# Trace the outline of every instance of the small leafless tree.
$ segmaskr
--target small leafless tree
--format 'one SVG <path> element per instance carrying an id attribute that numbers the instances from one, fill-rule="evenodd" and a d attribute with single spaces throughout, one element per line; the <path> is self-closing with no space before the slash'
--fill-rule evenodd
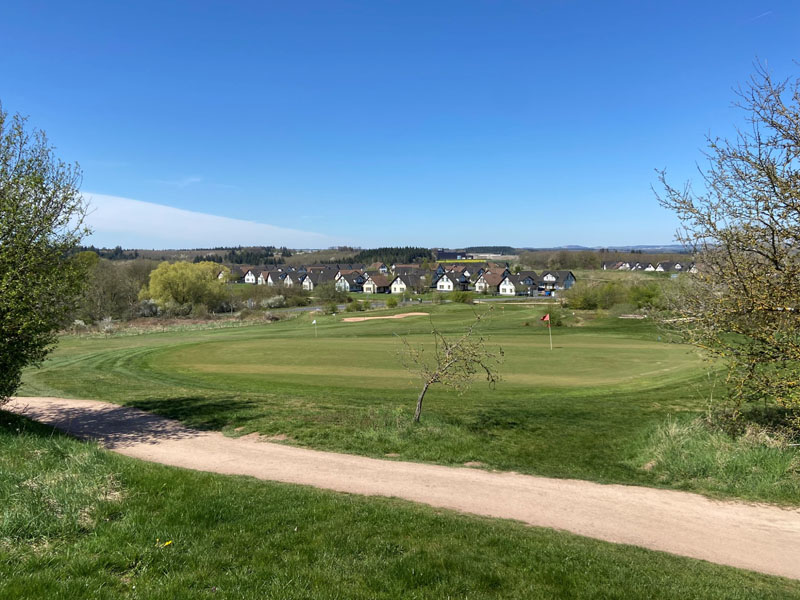
<path id="1" fill-rule="evenodd" d="M 496 369 L 503 359 L 503 348 L 491 349 L 487 348 L 485 339 L 477 334 L 479 323 L 487 317 L 476 313 L 474 321 L 459 338 L 448 338 L 431 322 L 434 346 L 432 351 L 426 351 L 424 346 L 414 346 L 405 338 L 401 338 L 404 346 L 401 352 L 401 359 L 406 369 L 422 378 L 422 388 L 417 400 L 414 422 L 419 422 L 424 398 L 430 386 L 437 383 L 453 388 L 462 394 L 469 389 L 476 375 L 484 373 L 489 386 L 493 386 L 501 379 Z"/>

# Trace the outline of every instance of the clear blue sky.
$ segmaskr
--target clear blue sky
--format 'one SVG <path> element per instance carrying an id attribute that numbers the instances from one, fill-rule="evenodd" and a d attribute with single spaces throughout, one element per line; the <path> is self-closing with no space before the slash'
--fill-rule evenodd
<path id="1" fill-rule="evenodd" d="M 733 87 L 746 81 L 758 56 L 779 78 L 800 73 L 800 6 L 799 2 L 395 1 L 297 1 L 288 2 L 9 2 L 3 7 L 0 41 L 0 98 L 6 111 L 28 114 L 32 124 L 46 130 L 62 159 L 79 162 L 85 171 L 83 190 L 94 199 L 95 244 L 167 248 L 232 242 L 305 246 L 411 244 L 458 247 L 482 244 L 529 246 L 671 243 L 676 225 L 674 217 L 659 207 L 651 190 L 657 168 L 667 168 L 677 183 L 691 176 L 708 133 L 727 135 L 743 116 L 731 108 Z"/>

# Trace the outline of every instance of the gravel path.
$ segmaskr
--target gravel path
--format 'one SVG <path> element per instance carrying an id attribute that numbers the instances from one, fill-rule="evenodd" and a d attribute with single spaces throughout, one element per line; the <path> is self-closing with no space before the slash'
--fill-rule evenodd
<path id="1" fill-rule="evenodd" d="M 304 449 L 261 441 L 254 435 L 235 439 L 216 432 L 198 432 L 156 415 L 103 402 L 49 398 L 19 398 L 4 407 L 82 438 L 94 438 L 111 450 L 135 458 L 196 470 L 242 475 L 357 494 L 395 497 L 471 514 L 519 520 L 530 525 L 552 528 L 606 541 L 628 544 L 800 580 L 800 510 L 730 501 L 716 501 L 691 493 L 621 485 L 603 485 L 579 480 L 555 479 L 517 474 L 376 459 Z"/>

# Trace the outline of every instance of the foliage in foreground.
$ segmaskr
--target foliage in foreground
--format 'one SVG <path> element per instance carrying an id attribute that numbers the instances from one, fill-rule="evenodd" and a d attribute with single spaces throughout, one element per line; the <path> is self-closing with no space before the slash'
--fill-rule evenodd
<path id="1" fill-rule="evenodd" d="M 700 271 L 684 285 L 674 307 L 679 318 L 672 321 L 690 341 L 727 361 L 733 401 L 738 410 L 745 401 L 776 402 L 794 412 L 794 424 L 800 430 L 800 261 L 796 250 L 800 245 L 800 78 L 790 83 L 774 81 L 766 70 L 759 69 L 746 88 L 739 91 L 739 105 L 746 113 L 748 128 L 739 132 L 735 140 L 709 139 L 709 165 L 704 174 L 705 192 L 696 194 L 689 185 L 676 189 L 660 176 L 665 191 L 660 203 L 675 212 L 685 227 L 678 240 L 699 252 Z"/>
<path id="2" fill-rule="evenodd" d="M 0 597 L 27 598 L 259 598 L 547 598 L 795 598 L 800 591 L 796 582 L 627 546 L 610 544 L 519 524 L 457 515 L 394 500 L 358 497 L 306 488 L 169 468 L 117 456 L 12 415 L 0 412 L 0 499 L 6 515 L 0 523 Z M 5 482 L 25 483 L 22 489 Z"/>
<path id="3" fill-rule="evenodd" d="M 40 364 L 56 341 L 56 332 L 74 308 L 83 285 L 84 274 L 80 262 L 69 258 L 72 250 L 87 232 L 82 223 L 85 207 L 79 191 L 81 172 L 77 165 L 68 165 L 56 158 L 44 132 L 38 130 L 26 131 L 25 119 L 18 115 L 10 117 L 0 106 L 0 403 L 15 392 L 19 384 L 22 371 L 26 366 Z"/>

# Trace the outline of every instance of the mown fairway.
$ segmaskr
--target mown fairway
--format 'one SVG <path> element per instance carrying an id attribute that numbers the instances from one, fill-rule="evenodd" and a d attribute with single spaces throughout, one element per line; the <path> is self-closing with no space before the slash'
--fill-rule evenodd
<path id="1" fill-rule="evenodd" d="M 689 347 L 660 341 L 659 332 L 649 323 L 608 318 L 597 320 L 576 316 L 568 327 L 553 327 L 554 351 L 549 350 L 547 332 L 539 320 L 545 309 L 539 306 L 509 306 L 493 309 L 490 322 L 482 328 L 490 343 L 504 349 L 503 381 L 492 391 L 480 380 L 464 396 L 435 386 L 427 396 L 420 426 L 410 424 L 419 383 L 399 363 L 400 335 L 415 343 L 430 343 L 430 320 L 424 317 L 345 324 L 339 316 L 318 318 L 318 338 L 308 315 L 280 323 L 237 328 L 97 338 L 66 337 L 43 369 L 28 372 L 24 393 L 101 399 L 131 405 L 182 420 L 191 426 L 221 430 L 237 435 L 255 431 L 300 445 L 354 453 L 453 464 L 475 461 L 496 469 L 597 480 L 659 484 L 636 456 L 644 436 L 670 414 L 699 412 L 706 366 Z M 461 305 L 425 306 L 439 329 L 458 335 L 473 318 L 473 308 Z"/>

